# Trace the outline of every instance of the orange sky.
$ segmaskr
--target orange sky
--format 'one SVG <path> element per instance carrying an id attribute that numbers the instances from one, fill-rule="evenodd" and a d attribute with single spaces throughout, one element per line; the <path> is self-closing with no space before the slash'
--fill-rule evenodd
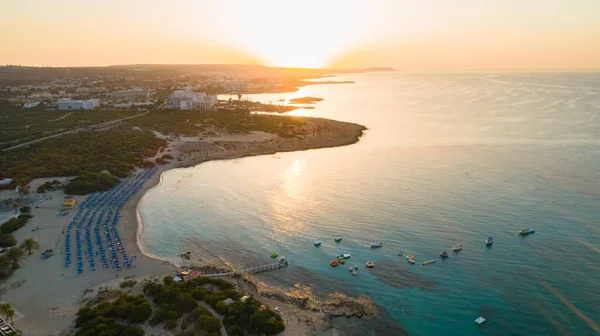
<path id="1" fill-rule="evenodd" d="M 482 70 L 491 69 L 560 70 L 600 69 L 600 1 L 592 0 L 451 0 L 354 0 L 303 0 L 225 0 L 213 1 L 191 0 L 162 1 L 158 0 L 98 1 L 56 0 L 3 0 L 0 4 L 0 64 L 72 66 L 148 63 L 256 63 L 275 66 L 320 67 L 330 66 L 345 67 L 388 66 L 405 70 Z"/>

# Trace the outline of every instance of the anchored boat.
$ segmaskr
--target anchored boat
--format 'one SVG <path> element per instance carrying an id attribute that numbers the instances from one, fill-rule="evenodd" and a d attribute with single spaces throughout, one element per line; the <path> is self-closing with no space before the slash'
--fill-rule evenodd
<path id="1" fill-rule="evenodd" d="M 519 234 L 522 235 L 527 235 L 535 232 L 535 229 L 530 227 L 526 227 L 528 228 L 523 228 L 519 230 Z"/>
<path id="2" fill-rule="evenodd" d="M 351 254 L 343 253 L 345 254 L 341 254 L 336 257 L 339 259 L 349 259 L 351 256 Z"/>
<path id="3" fill-rule="evenodd" d="M 375 267 L 375 263 L 370 261 L 368 261 L 365 263 L 367 268 L 373 268 Z"/>
<path id="4" fill-rule="evenodd" d="M 378 248 L 383 246 L 383 243 L 380 241 L 375 241 L 377 242 L 372 242 L 370 245 L 371 248 Z"/>
<path id="5" fill-rule="evenodd" d="M 440 253 L 440 255 L 442 258 L 446 258 L 448 257 L 448 253 L 445 251 L 444 251 Z"/>
<path id="6" fill-rule="evenodd" d="M 485 242 L 486 246 L 488 246 L 492 245 L 494 241 L 493 239 L 494 238 L 490 236 L 490 237 L 487 238 Z"/>
<path id="7" fill-rule="evenodd" d="M 322 242 L 322 241 L 319 240 L 314 242 L 314 246 L 318 247 L 321 246 Z"/>
<path id="8" fill-rule="evenodd" d="M 453 247 L 453 251 L 457 252 L 462 250 L 462 244 L 457 244 Z"/>
<path id="9" fill-rule="evenodd" d="M 437 261 L 434 260 L 428 260 L 430 261 L 426 261 L 422 262 L 422 265 L 426 265 L 433 264 Z"/>
<path id="10" fill-rule="evenodd" d="M 338 243 L 342 241 L 342 237 L 338 237 L 334 238 L 335 242 Z"/>

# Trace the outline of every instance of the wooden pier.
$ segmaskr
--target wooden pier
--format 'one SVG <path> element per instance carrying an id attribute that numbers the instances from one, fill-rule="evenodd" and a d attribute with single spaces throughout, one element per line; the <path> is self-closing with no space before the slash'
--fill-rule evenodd
<path id="1" fill-rule="evenodd" d="M 275 263 L 269 264 L 248 268 L 233 272 L 215 274 L 201 275 L 207 277 L 220 277 L 229 276 L 235 274 L 252 274 L 266 272 L 276 270 L 287 267 L 287 263 L 279 263 Z"/>

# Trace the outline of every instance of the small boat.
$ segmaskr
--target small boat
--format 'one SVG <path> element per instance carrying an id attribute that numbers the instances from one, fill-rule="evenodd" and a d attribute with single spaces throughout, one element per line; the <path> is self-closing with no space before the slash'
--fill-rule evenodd
<path id="1" fill-rule="evenodd" d="M 405 257 L 408 259 L 414 259 L 414 255 L 410 254 Z"/>
<path id="2" fill-rule="evenodd" d="M 271 255 L 271 259 L 272 257 L 273 259 L 278 257 L 278 254 L 275 252 L 274 251 Z"/>
<path id="3" fill-rule="evenodd" d="M 378 248 L 383 246 L 383 243 L 380 241 L 375 241 L 377 242 L 372 242 L 370 245 L 371 248 Z"/>
<path id="4" fill-rule="evenodd" d="M 345 254 L 341 254 L 336 257 L 339 259 L 348 259 L 352 256 L 349 254 L 343 253 Z"/>
<path id="5" fill-rule="evenodd" d="M 480 317 L 476 319 L 475 322 L 476 323 L 479 325 L 482 325 L 486 320 L 485 318 L 481 317 Z"/>
<path id="6" fill-rule="evenodd" d="M 319 240 L 314 242 L 314 246 L 318 247 L 321 246 L 322 242 L 322 241 Z"/>
<path id="7" fill-rule="evenodd" d="M 358 265 L 355 265 L 354 268 L 356 270 L 358 270 Z"/>
<path id="8" fill-rule="evenodd" d="M 352 274 L 354 276 L 356 276 L 358 273 L 355 271 L 353 271 Z"/>
<path id="9" fill-rule="evenodd" d="M 368 261 L 365 263 L 367 268 L 373 268 L 375 267 L 375 263 L 370 261 Z"/>
<path id="10" fill-rule="evenodd" d="M 462 244 L 457 244 L 453 247 L 453 251 L 458 252 L 456 251 L 461 251 L 462 249 Z"/>
<path id="11" fill-rule="evenodd" d="M 349 266 L 349 272 L 353 272 L 353 270 L 352 266 Z"/>
<path id="12" fill-rule="evenodd" d="M 334 239 L 336 243 L 338 243 L 342 241 L 342 237 L 335 237 Z"/>
<path id="13" fill-rule="evenodd" d="M 446 258 L 448 257 L 448 253 L 445 251 L 444 251 L 440 253 L 440 255 L 442 258 Z"/>
<path id="14" fill-rule="evenodd" d="M 526 227 L 528 228 L 523 228 L 519 230 L 519 234 L 522 235 L 527 235 L 531 233 L 534 233 L 535 231 L 535 229 L 530 227 Z"/>
<path id="15" fill-rule="evenodd" d="M 397 256 L 398 255 L 399 256 L 403 256 L 403 252 L 398 252 Z"/>
<path id="16" fill-rule="evenodd" d="M 488 246 L 492 245 L 494 241 L 493 239 L 494 238 L 490 236 L 490 237 L 487 238 L 485 242 L 486 246 Z"/>
<path id="17" fill-rule="evenodd" d="M 339 266 L 339 262 L 336 260 L 331 260 L 329 263 L 331 267 L 335 267 Z"/>
<path id="18" fill-rule="evenodd" d="M 430 260 L 422 262 L 422 265 L 426 265 L 433 264 L 437 261 L 434 260 Z"/>
<path id="19" fill-rule="evenodd" d="M 407 261 L 411 264 L 415 264 L 415 260 L 413 259 L 407 259 Z"/>
<path id="20" fill-rule="evenodd" d="M 337 260 L 339 264 L 345 264 L 345 259 L 341 258 L 338 258 Z"/>
<path id="21" fill-rule="evenodd" d="M 282 264 L 287 262 L 286 259 L 286 257 L 284 256 L 280 256 L 282 257 L 277 258 L 277 260 L 279 263 L 283 263 Z"/>

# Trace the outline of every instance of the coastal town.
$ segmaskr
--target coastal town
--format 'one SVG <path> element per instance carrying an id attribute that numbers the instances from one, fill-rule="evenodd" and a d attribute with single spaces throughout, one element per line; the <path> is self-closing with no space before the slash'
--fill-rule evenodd
<path id="1" fill-rule="evenodd" d="M 161 173 L 173 168 L 194 166 L 205 161 L 352 144 L 358 141 L 366 129 L 360 125 L 324 119 L 287 116 L 281 113 L 300 108 L 308 109 L 323 99 L 316 97 L 299 97 L 288 102 L 257 103 L 245 95 L 263 92 L 293 92 L 303 85 L 318 85 L 308 78 L 322 78 L 325 73 L 291 71 L 286 69 L 236 69 L 234 76 L 228 66 L 220 73 L 171 69 L 166 76 L 147 75 L 156 70 L 133 67 L 129 70 L 93 69 L 106 75 L 64 76 L 48 79 L 44 69 L 0 67 L 0 198 L 0 294 L 5 303 L 0 304 L 0 335 L 57 335 L 66 332 L 81 332 L 95 323 L 109 323 L 99 318 L 120 310 L 119 302 L 137 305 L 143 313 L 130 335 L 169 333 L 186 335 L 219 332 L 224 335 L 267 334 L 306 335 L 318 329 L 324 332 L 330 328 L 326 316 L 371 316 L 377 313 L 369 299 L 349 297 L 339 294 L 318 301 L 308 288 L 294 288 L 288 292 L 257 283 L 249 273 L 279 269 L 288 263 L 284 260 L 237 268 L 209 255 L 183 255 L 179 266 L 149 257 L 139 239 L 143 232 L 136 208 L 145 192 L 159 183 Z M 190 291 L 178 299 L 188 302 L 176 315 L 165 315 L 155 296 L 170 290 Z M 255 322 L 247 324 L 248 317 L 222 305 L 248 310 Z M 143 73 L 141 77 L 120 75 L 121 71 Z M 344 84 L 348 82 L 326 79 L 325 83 Z M 112 302 L 112 308 L 102 308 L 101 302 Z M 211 280 L 215 273 L 225 280 Z M 37 71 L 37 79 L 32 79 L 30 71 Z M 114 330 L 125 327 L 116 322 Z M 345 304 L 354 307 L 350 313 Z"/>

